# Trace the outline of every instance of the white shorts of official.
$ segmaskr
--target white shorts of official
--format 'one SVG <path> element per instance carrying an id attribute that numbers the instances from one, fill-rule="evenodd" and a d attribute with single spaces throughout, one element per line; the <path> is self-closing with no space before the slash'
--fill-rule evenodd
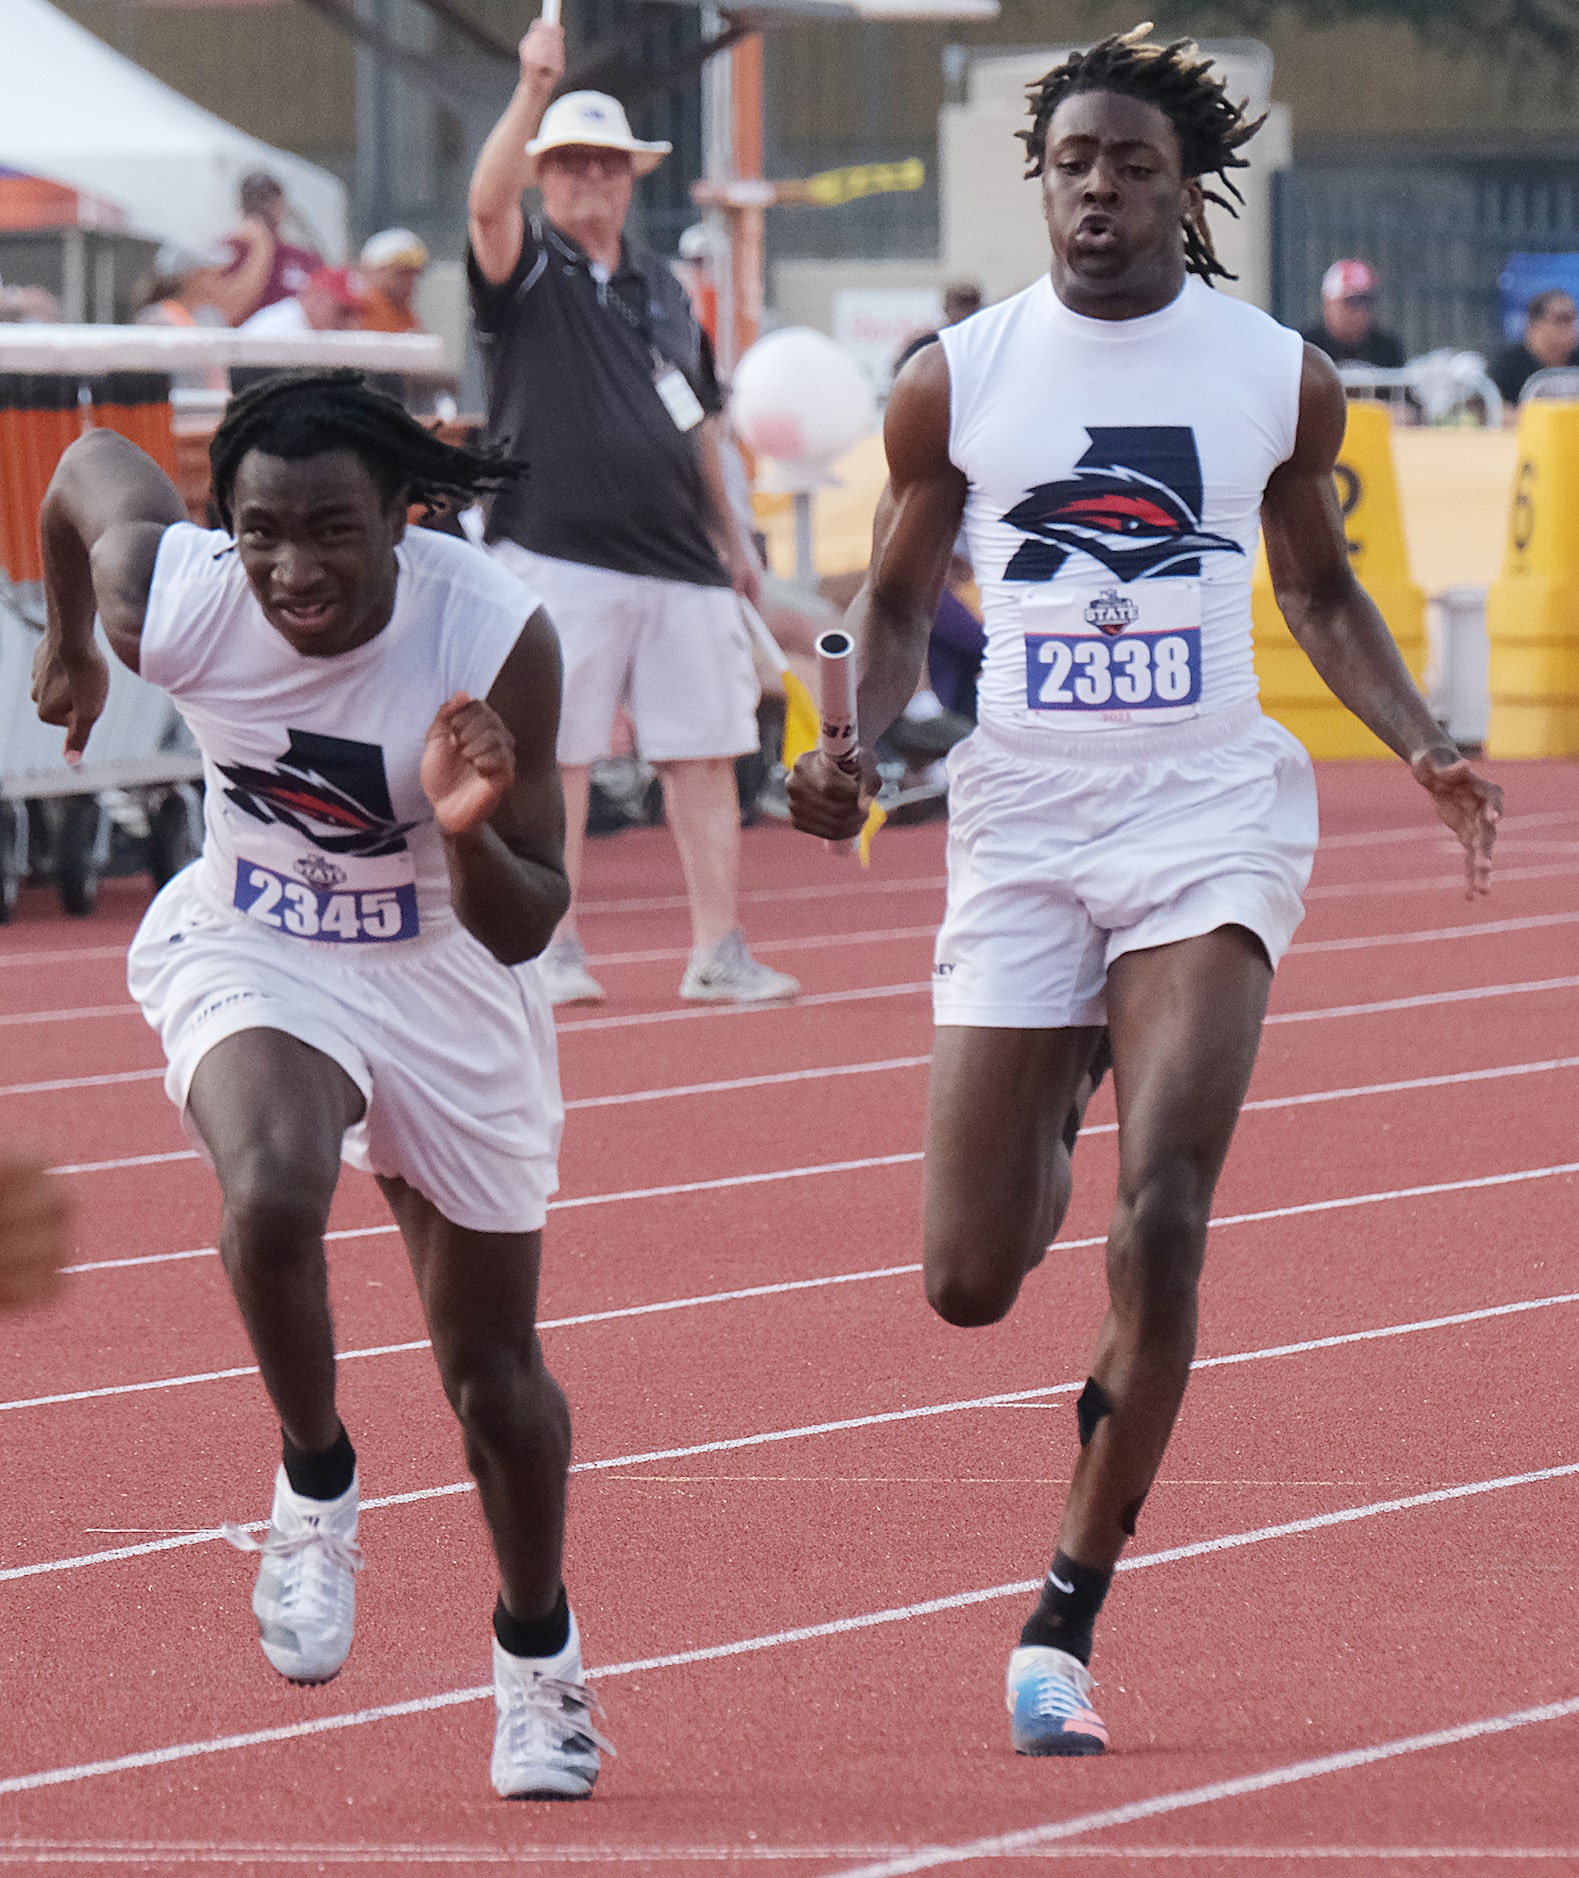
<path id="1" fill-rule="evenodd" d="M 750 638 L 734 590 L 626 573 L 540 555 L 504 540 L 490 548 L 501 564 L 538 593 L 558 633 L 564 668 L 558 755 L 561 764 L 586 765 L 609 755 L 615 713 L 623 707 L 632 717 L 638 751 L 650 763 L 709 758 L 733 758 L 759 747 L 755 713 L 759 694 Z"/>
<path id="2" fill-rule="evenodd" d="M 934 957 L 934 1014 L 937 1025 L 1019 1028 L 1093 1026 L 1105 1023 L 1107 968 L 1124 953 L 1179 942 L 1233 923 L 1255 934 L 1276 967 L 1300 920 L 1318 834 L 1314 772 L 1303 746 L 1252 701 L 1173 726 L 1078 733 L 980 729 L 949 754 L 948 902 Z"/>
<path id="3" fill-rule="evenodd" d="M 212 908 L 187 869 L 170 882 L 149 907 L 129 952 L 128 989 L 161 1039 L 168 1063 L 166 1090 L 199 1150 L 202 1145 L 186 1109 L 197 1065 L 216 1044 L 247 1029 L 277 1029 L 331 1058 L 359 1088 L 366 1105 L 364 1117 L 343 1136 L 342 1160 L 363 1171 L 404 1180 L 456 1225 L 479 1231 L 522 1232 L 540 1229 L 557 1182 L 557 1157 L 563 1118 L 552 1013 L 535 964 L 506 968 L 463 928 L 412 943 L 391 957 L 342 959 L 329 947 L 289 939 Z"/>

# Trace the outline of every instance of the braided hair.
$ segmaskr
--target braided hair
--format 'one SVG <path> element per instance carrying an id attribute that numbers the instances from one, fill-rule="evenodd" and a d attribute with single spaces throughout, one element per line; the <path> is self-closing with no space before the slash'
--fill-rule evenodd
<path id="1" fill-rule="evenodd" d="M 525 463 L 491 450 L 452 446 L 410 415 L 396 399 L 370 385 L 361 372 L 346 367 L 276 374 L 234 396 L 211 442 L 212 502 L 222 527 L 231 531 L 233 487 L 242 458 L 255 449 L 290 461 L 342 448 L 358 456 L 384 497 L 422 505 L 429 514 L 450 502 L 465 504 L 525 473 Z"/>
<path id="2" fill-rule="evenodd" d="M 1146 40 L 1153 27 L 1148 21 L 1125 33 L 1112 35 L 1071 56 L 1027 89 L 1032 126 L 1015 134 L 1028 146 L 1028 179 L 1043 174 L 1047 138 L 1053 116 L 1063 100 L 1083 92 L 1112 92 L 1154 105 L 1168 117 L 1178 138 L 1184 176 L 1194 179 L 1213 174 L 1229 194 L 1203 188 L 1204 198 L 1236 216 L 1244 197 L 1228 172 L 1249 166 L 1237 152 L 1260 128 L 1266 117 L 1247 122 L 1244 103 L 1236 106 L 1227 98 L 1224 80 L 1212 75 L 1211 65 L 1192 40 L 1180 39 L 1164 45 Z M 1189 214 L 1183 226 L 1186 269 L 1206 281 L 1235 278 L 1220 262 L 1203 214 Z"/>

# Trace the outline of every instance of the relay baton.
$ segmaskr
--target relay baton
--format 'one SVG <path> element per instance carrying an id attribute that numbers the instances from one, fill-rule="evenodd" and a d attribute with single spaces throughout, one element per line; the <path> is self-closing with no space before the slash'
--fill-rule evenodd
<path id="1" fill-rule="evenodd" d="M 541 18 L 547 24 L 556 26 L 560 24 L 561 12 L 561 0 L 542 0 Z"/>
<path id="2" fill-rule="evenodd" d="M 854 640 L 848 632 L 839 627 L 820 633 L 815 644 L 819 680 L 820 750 L 840 769 L 850 776 L 858 776 L 857 678 Z M 828 846 L 838 852 L 854 852 L 855 841 L 829 841 Z"/>

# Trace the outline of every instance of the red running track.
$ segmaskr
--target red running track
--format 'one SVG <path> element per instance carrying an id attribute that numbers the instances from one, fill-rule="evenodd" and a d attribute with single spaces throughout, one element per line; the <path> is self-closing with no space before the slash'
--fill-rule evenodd
<path id="1" fill-rule="evenodd" d="M 865 877 L 780 829 L 747 838 L 751 939 L 807 986 L 798 1007 L 749 1015 L 682 1010 L 674 996 L 687 938 L 672 849 L 646 834 L 592 847 L 588 931 L 611 1001 L 560 1026 L 570 1121 L 544 1276 L 545 1341 L 577 1414 L 569 1581 L 620 1750 L 590 1806 L 504 1805 L 487 1788 L 489 1557 L 399 1247 L 371 1183 L 348 1174 L 335 1209 L 334 1283 L 345 1401 L 369 1496 L 358 1642 L 343 1676 L 316 1692 L 280 1684 L 255 1648 L 247 1564 L 214 1529 L 265 1512 L 276 1437 L 212 1251 L 218 1195 L 161 1094 L 157 1045 L 126 1002 L 121 960 L 144 894 L 114 884 L 94 921 L 68 925 L 37 895 L 0 939 L 0 1129 L 68 1166 L 83 1209 L 77 1269 L 60 1304 L 0 1329 L 0 1433 L 10 1465 L 0 1556 L 0 1865 L 141 1871 L 533 1866 L 697 1874 L 767 1865 L 810 1874 L 1040 1871 L 1069 1860 L 1139 1872 L 1476 1872 L 1510 1862 L 1578 1872 L 1579 1667 L 1571 1645 L 1579 1522 L 1579 1266 L 1572 1223 L 1579 1158 L 1579 771 L 1513 767 L 1495 897 L 1466 905 L 1454 853 L 1400 770 L 1356 764 L 1322 772 L 1325 837 L 1306 923 L 1280 975 L 1252 1098 L 1216 1202 L 1197 1373 L 1170 1457 L 1103 1620 L 1096 1666 L 1116 1751 L 1098 1763 L 1021 1762 L 1008 1752 L 1000 1682 L 1075 1452 L 1073 1404 L 1102 1307 L 1100 1244 L 1115 1171 L 1110 1094 L 1092 1108 L 1067 1232 L 1004 1326 L 963 1334 L 928 1315 L 915 1273 L 930 928 L 942 900 L 939 830 L 886 834 Z"/>

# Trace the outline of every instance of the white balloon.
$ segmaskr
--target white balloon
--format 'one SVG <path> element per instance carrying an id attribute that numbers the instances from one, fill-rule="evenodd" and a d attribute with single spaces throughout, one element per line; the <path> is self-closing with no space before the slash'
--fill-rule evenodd
<path id="1" fill-rule="evenodd" d="M 730 410 L 735 429 L 750 449 L 815 482 L 834 460 L 873 429 L 877 415 L 872 395 L 851 353 L 825 334 L 809 327 L 789 327 L 766 334 L 744 354 L 735 371 Z"/>

